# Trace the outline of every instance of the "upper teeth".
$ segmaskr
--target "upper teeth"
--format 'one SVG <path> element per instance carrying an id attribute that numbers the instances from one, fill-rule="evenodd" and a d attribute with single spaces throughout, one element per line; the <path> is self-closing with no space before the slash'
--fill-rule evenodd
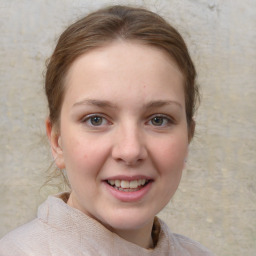
<path id="1" fill-rule="evenodd" d="M 124 180 L 108 180 L 108 183 L 113 186 L 115 185 L 116 187 L 127 188 L 127 189 L 130 188 L 136 188 L 142 185 L 145 185 L 146 181 L 146 179 L 140 179 L 138 180 L 134 180 L 130 181 Z"/>

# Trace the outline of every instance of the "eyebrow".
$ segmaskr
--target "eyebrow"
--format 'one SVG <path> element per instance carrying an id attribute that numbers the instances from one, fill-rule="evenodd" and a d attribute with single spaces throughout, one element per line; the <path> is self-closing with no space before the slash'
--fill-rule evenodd
<path id="1" fill-rule="evenodd" d="M 96 106 L 102 108 L 114 108 L 118 107 L 114 104 L 106 100 L 89 99 L 85 99 L 83 100 L 82 100 L 73 104 L 73 107 L 84 105 L 89 105 Z M 156 101 L 151 101 L 144 105 L 143 107 L 147 109 L 153 108 L 157 108 L 166 106 L 171 105 L 175 105 L 182 109 L 182 104 L 179 103 L 179 102 L 171 100 L 154 100 Z"/>
<path id="2" fill-rule="evenodd" d="M 154 101 L 151 101 L 145 105 L 145 108 L 156 108 L 163 107 L 169 105 L 175 105 L 179 107 L 180 108 L 182 108 L 182 104 L 176 101 L 170 100 L 158 100 Z"/>
<path id="3" fill-rule="evenodd" d="M 103 108 L 115 108 L 116 106 L 110 102 L 105 100 L 89 99 L 85 99 L 83 100 L 82 100 L 73 104 L 73 107 L 83 105 L 88 105 L 97 106 Z"/>

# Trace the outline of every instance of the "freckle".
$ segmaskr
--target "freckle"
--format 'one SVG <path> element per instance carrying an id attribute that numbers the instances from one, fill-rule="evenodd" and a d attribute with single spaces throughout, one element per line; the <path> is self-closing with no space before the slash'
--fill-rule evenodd
<path id="1" fill-rule="evenodd" d="M 85 160 L 87 157 L 87 155 L 84 155 Z"/>

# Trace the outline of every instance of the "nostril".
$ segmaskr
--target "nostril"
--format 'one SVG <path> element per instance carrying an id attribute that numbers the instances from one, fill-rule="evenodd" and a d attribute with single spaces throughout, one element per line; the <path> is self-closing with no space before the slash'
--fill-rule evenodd
<path id="1" fill-rule="evenodd" d="M 147 152 L 144 141 L 143 136 L 144 138 L 143 134 L 139 131 L 137 126 L 132 128 L 131 128 L 130 124 L 126 126 L 122 126 L 119 131 L 117 131 L 115 139 L 113 148 L 112 149 L 112 156 L 115 160 L 119 162 L 123 162 L 125 165 L 130 166 L 141 163 L 147 156 Z"/>
<path id="2" fill-rule="evenodd" d="M 124 165 L 129 167 L 130 166 L 136 166 L 144 161 L 144 159 L 140 157 L 128 157 L 122 156 L 124 157 L 115 158 L 115 162 L 116 161 L 120 163 L 123 163 Z"/>

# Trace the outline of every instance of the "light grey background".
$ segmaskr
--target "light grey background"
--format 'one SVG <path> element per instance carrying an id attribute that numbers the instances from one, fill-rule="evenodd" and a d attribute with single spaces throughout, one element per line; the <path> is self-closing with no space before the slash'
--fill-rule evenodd
<path id="1" fill-rule="evenodd" d="M 198 81 L 201 86 L 203 100 L 197 115 L 197 134 L 190 148 L 190 156 L 180 187 L 172 201 L 160 215 L 169 225 L 173 231 L 186 235 L 202 243 L 220 256 L 256 255 L 256 131 L 256 0 L 177 0 L 147 1 L 53 0 L 0 0 L 0 168 L 0 237 L 12 229 L 35 217 L 37 207 L 49 194 L 58 192 L 56 188 L 46 187 L 40 189 L 46 178 L 47 170 L 51 162 L 48 143 L 45 137 L 44 120 L 47 115 L 46 103 L 43 93 L 43 74 L 45 61 L 52 51 L 59 33 L 70 23 L 83 15 L 104 5 L 112 3 L 135 4 L 145 6 L 167 18 L 183 34 L 198 70 Z"/>

